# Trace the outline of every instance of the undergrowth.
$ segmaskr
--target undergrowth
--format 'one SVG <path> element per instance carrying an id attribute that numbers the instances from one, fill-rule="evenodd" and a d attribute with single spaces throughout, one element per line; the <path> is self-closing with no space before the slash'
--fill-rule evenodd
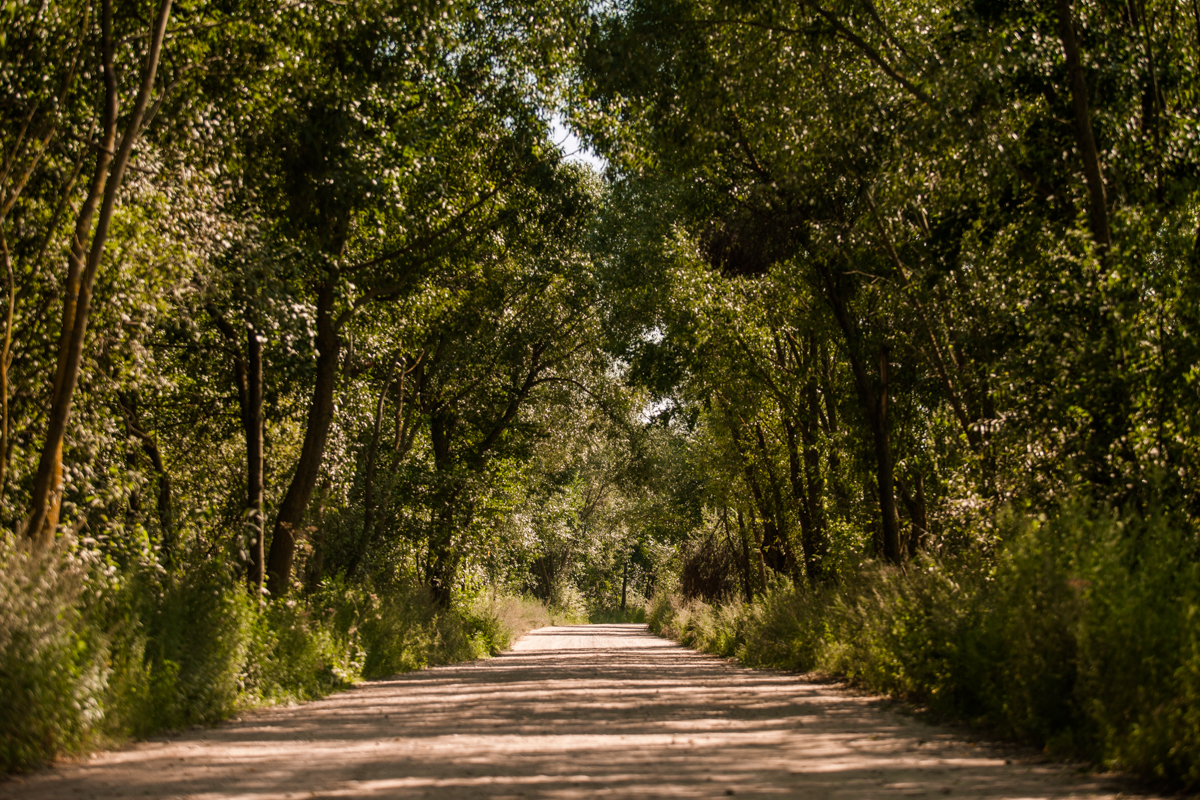
<path id="1" fill-rule="evenodd" d="M 624 624 L 637 623 L 644 624 L 647 620 L 646 610 L 644 606 L 628 606 L 624 609 L 618 608 L 601 608 L 592 610 L 588 615 L 588 622 L 592 624 Z"/>
<path id="2" fill-rule="evenodd" d="M 533 627 L 579 621 L 578 615 L 549 610 L 536 600 L 503 596 L 440 609 L 423 586 L 397 581 L 387 585 L 347 585 L 332 579 L 313 592 L 259 605 L 223 562 L 193 556 L 173 570 L 162 570 L 153 561 L 121 567 L 65 540 L 50 552 L 32 554 L 9 538 L 0 541 L 0 772 L 29 770 L 60 756 L 164 731 L 215 723 L 247 707 L 314 699 L 361 680 L 497 654 Z"/>
<path id="3" fill-rule="evenodd" d="M 920 701 L 939 714 L 968 720 L 1000 736 L 1033 743 L 1056 755 L 1087 758 L 1104 765 L 1191 788 L 1200 786 L 1200 552 L 1195 534 L 1161 517 L 1120 518 L 1112 514 L 1073 508 L 1054 519 L 1009 520 L 1005 546 L 996 557 L 923 558 L 900 569 L 872 565 L 837 586 L 813 590 L 779 582 L 750 604 L 734 603 L 717 607 L 660 594 L 647 607 L 651 630 L 710 653 L 736 657 L 748 666 L 822 672 L 847 678 L 864 687 Z"/>

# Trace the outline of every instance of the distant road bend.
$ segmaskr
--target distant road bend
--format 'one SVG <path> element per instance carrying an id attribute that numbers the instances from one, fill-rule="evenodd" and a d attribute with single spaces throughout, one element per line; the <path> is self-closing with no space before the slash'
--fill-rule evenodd
<path id="1" fill-rule="evenodd" d="M 790 674 L 742 669 L 653 636 L 641 624 L 550 627 L 530 633 L 512 651 L 493 659 L 432 669 L 376 681 L 304 706 L 261 710 L 214 729 L 198 730 L 0 783 L 0 795 L 22 800 L 95 797 L 278 800 L 289 798 L 550 798 L 751 797 L 842 798 L 951 797 L 1038 800 L 1045 798 L 1117 798 L 1122 788 L 1108 779 L 1082 775 L 1068 767 L 971 745 L 961 734 L 881 709 L 876 699 L 855 696 Z"/>

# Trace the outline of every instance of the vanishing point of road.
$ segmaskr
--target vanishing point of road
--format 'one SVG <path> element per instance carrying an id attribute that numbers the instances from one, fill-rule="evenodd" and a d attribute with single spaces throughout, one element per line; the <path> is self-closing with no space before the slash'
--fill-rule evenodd
<path id="1" fill-rule="evenodd" d="M 249 712 L 232 722 L 61 764 L 40 773 L 0 781 L 0 796 L 21 800 L 77 800 L 81 798 L 161 798 L 267 800 L 311 798 L 686 798 L 739 797 L 867 800 L 902 797 L 947 797 L 1025 800 L 1132 797 L 1127 786 L 1019 751 L 1007 752 L 972 743 L 968 734 L 887 710 L 881 702 L 788 673 L 746 670 L 651 635 L 642 624 L 547 627 L 528 634 L 509 653 L 490 659 L 380 679 L 306 705 Z"/>

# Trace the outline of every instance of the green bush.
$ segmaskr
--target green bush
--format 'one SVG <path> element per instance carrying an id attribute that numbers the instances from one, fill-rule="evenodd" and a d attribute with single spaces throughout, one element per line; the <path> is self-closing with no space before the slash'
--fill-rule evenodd
<path id="1" fill-rule="evenodd" d="M 1087 757 L 1114 767 L 1192 787 L 1200 785 L 1200 546 L 1193 531 L 1162 516 L 1127 517 L 1084 507 L 1068 507 L 1056 519 L 1006 520 L 1005 545 L 995 558 L 921 559 L 900 569 L 870 564 L 835 588 L 816 592 L 778 583 L 752 603 L 712 607 L 660 595 L 648 605 L 651 630 L 711 653 L 738 656 L 746 665 L 826 672 L 846 677 L 868 688 L 921 701 L 938 711 L 977 723 L 1000 735 L 1034 743 L 1059 754 Z"/>
<path id="2" fill-rule="evenodd" d="M 623 610 L 619 608 L 599 608 L 589 611 L 587 618 L 590 624 L 645 624 L 648 620 L 645 606 L 628 606 Z"/>
<path id="3" fill-rule="evenodd" d="M 242 674 L 243 702 L 295 702 L 318 698 L 353 684 L 362 674 L 362 655 L 354 627 L 341 629 L 337 626 L 336 607 L 326 605 L 319 595 L 306 603 L 289 600 L 265 604 L 262 610 L 254 614 L 250 632 L 249 652 Z"/>
<path id="4" fill-rule="evenodd" d="M 1079 712 L 1090 724 L 1088 745 L 1110 766 L 1128 769 L 1192 787 L 1200 785 L 1200 613 L 1200 554 L 1195 534 L 1160 517 L 1079 526 L 1081 562 L 1073 583 L 1083 609 L 1076 638 L 1079 665 L 1075 694 Z"/>
<path id="5" fill-rule="evenodd" d="M 527 596 L 501 596 L 491 599 L 481 599 L 475 604 L 472 613 L 485 636 L 489 651 L 493 656 L 508 649 L 528 631 L 543 627 L 575 621 L 560 612 L 553 611 L 538 599 Z"/>
<path id="6" fill-rule="evenodd" d="M 145 660 L 150 676 L 145 708 L 131 727 L 131 733 L 142 737 L 160 729 L 177 729 L 196 724 L 211 724 L 232 715 L 238 706 L 242 675 L 251 638 L 253 619 L 248 597 L 217 564 L 201 562 L 178 574 L 167 577 L 160 585 L 143 589 L 143 619 L 147 632 Z"/>
<path id="7" fill-rule="evenodd" d="M 221 721 L 245 706 L 309 700 L 348 686 L 363 676 L 376 677 L 499 653 L 529 629 L 572 619 L 531 599 L 506 597 L 447 610 L 438 607 L 423 587 L 397 582 L 378 591 L 333 580 L 308 595 L 258 604 L 219 559 L 185 555 L 175 571 L 165 572 L 153 562 L 134 559 L 124 569 L 107 560 L 69 549 L 67 542 L 49 552 L 30 555 L 7 538 L 0 542 L 0 766 L 5 772 L 33 768 L 61 754 L 78 752 L 88 746 Z"/>
<path id="8" fill-rule="evenodd" d="M 759 602 L 748 606 L 739 603 L 727 609 L 718 609 L 718 615 L 736 612 L 737 618 L 724 621 L 724 628 L 736 631 L 736 637 L 729 637 L 733 646 L 718 647 L 716 651 L 722 655 L 737 655 L 741 661 L 751 666 L 807 671 L 814 668 L 820 640 L 820 616 L 817 598 L 804 590 L 797 590 L 787 583 L 779 583 L 770 589 Z"/>
<path id="9" fill-rule="evenodd" d="M 0 540 L 0 771 L 31 769 L 60 753 L 76 752 L 85 746 L 99 717 L 106 678 L 101 646 L 80 623 L 76 602 L 84 587 L 85 563 L 70 551 L 67 540 L 47 552 L 29 553 L 9 535 Z"/>
<path id="10" fill-rule="evenodd" d="M 423 587 L 401 585 L 380 596 L 368 592 L 361 610 L 362 616 L 359 631 L 366 654 L 363 675 L 369 678 L 382 677 L 450 661 L 471 659 L 480 655 L 472 646 L 471 638 L 460 617 L 438 609 L 431 595 Z"/>

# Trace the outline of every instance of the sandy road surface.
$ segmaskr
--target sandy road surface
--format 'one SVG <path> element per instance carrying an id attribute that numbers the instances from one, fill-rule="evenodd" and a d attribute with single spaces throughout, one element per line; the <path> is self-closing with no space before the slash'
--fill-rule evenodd
<path id="1" fill-rule="evenodd" d="M 287 798 L 526 798 L 773 797 L 871 799 L 909 796 L 1020 799 L 1117 797 L 1120 786 L 1055 765 L 1041 764 L 971 745 L 958 735 L 878 708 L 878 703 L 786 674 L 744 670 L 654 637 L 638 624 L 545 628 L 527 635 L 511 652 L 490 660 L 433 669 L 373 682 L 304 706 L 265 710 L 221 726 L 98 756 L 86 761 L 0 784 L 0 796 L 23 800 L 97 797 L 280 800 Z"/>

